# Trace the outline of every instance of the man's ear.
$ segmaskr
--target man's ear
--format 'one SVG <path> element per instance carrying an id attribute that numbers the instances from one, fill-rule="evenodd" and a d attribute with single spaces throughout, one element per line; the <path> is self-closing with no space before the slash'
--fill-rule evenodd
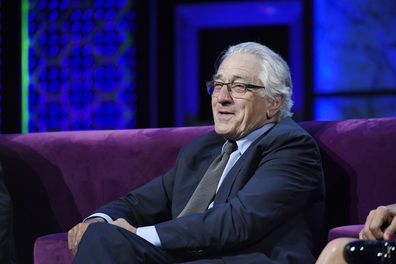
<path id="1" fill-rule="evenodd" d="M 274 99 L 269 101 L 268 103 L 268 107 L 267 112 L 266 114 L 268 119 L 271 119 L 275 117 L 279 113 L 281 105 L 282 105 L 283 101 L 283 96 L 276 96 Z"/>

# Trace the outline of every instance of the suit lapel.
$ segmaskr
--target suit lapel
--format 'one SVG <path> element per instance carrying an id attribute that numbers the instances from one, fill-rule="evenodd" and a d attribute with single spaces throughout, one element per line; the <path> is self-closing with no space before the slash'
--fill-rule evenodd
<path id="1" fill-rule="evenodd" d="M 234 166 L 228 173 L 228 174 L 221 185 L 215 197 L 214 202 L 215 206 L 218 203 L 222 203 L 226 202 L 226 201 L 229 196 L 232 189 L 232 187 L 238 174 L 240 174 L 241 167 L 242 161 L 241 162 L 242 157 L 241 157 Z"/>
<path id="2" fill-rule="evenodd" d="M 253 142 L 228 173 L 228 174 L 224 180 L 217 193 L 214 200 L 214 204 L 221 203 L 225 203 L 230 195 L 233 189 L 234 184 L 237 178 L 244 177 L 248 177 L 247 173 L 252 168 L 245 169 L 241 172 L 244 166 L 252 166 L 253 161 L 256 157 L 252 153 L 256 147 L 256 146 L 276 125 L 271 128 L 261 135 Z M 241 179 L 237 182 L 239 183 L 243 182 L 247 182 Z M 242 186 L 238 186 L 239 190 Z"/>

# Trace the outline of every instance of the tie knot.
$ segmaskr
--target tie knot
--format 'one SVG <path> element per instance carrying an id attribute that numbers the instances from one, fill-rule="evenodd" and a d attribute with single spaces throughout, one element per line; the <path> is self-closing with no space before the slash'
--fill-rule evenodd
<path id="1" fill-rule="evenodd" d="M 230 154 L 236 149 L 237 145 L 235 141 L 227 141 L 227 142 L 224 147 L 223 149 L 223 153 L 225 153 L 229 155 Z"/>

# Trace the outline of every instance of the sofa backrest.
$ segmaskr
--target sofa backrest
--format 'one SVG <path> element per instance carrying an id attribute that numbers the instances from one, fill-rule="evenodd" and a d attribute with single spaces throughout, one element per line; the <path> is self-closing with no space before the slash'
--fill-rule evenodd
<path id="1" fill-rule="evenodd" d="M 179 149 L 194 138 L 209 131 L 212 127 L 200 127 L 120 130 L 67 132 L 4 135 L 0 135 L 0 157 L 3 167 L 7 186 L 13 200 L 15 221 L 14 225 L 17 245 L 18 248 L 32 248 L 34 239 L 45 234 L 66 231 L 99 206 L 123 195 L 169 169 L 175 161 Z M 300 123 L 316 140 L 321 150 L 327 191 L 327 228 L 341 225 L 363 223 L 369 210 L 379 205 L 396 202 L 396 176 L 396 159 L 392 153 L 396 148 L 396 118 L 379 118 L 324 122 L 311 121 Z"/>
<path id="2" fill-rule="evenodd" d="M 209 131 L 212 127 L 187 127 L 185 128 L 171 128 L 69 132 L 58 132 L 4 135 L 0 135 L 0 159 L 2 163 L 6 184 L 13 201 L 14 213 L 14 230 L 17 250 L 21 263 L 29 263 L 32 257 L 33 244 L 36 238 L 45 234 L 62 232 L 66 231 L 85 217 L 93 210 L 102 205 L 123 195 L 169 169 L 173 164 L 180 148 L 194 138 Z"/>
<path id="3" fill-rule="evenodd" d="M 301 124 L 316 140 L 321 150 L 327 194 L 327 222 L 328 228 L 350 224 L 363 224 L 369 211 L 381 205 L 396 203 L 396 157 L 394 153 L 396 149 L 396 118 L 373 118 L 369 119 L 353 119 L 341 121 L 321 122 L 305 122 Z"/>

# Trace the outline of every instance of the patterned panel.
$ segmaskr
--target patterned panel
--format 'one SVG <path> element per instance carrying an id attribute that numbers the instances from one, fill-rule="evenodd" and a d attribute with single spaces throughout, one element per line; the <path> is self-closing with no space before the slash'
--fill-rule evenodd
<path id="1" fill-rule="evenodd" d="M 92 0 L 88 1 L 68 0 L 29 0 L 28 26 L 30 43 L 29 48 L 29 131 L 81 130 L 92 129 L 114 129 L 131 128 L 135 126 L 135 42 L 134 38 L 135 24 L 134 0 Z"/>
<path id="2" fill-rule="evenodd" d="M 314 104 L 316 110 L 314 120 L 339 120 L 349 118 L 385 117 L 392 117 L 396 116 L 396 109 L 395 105 L 396 99 L 396 95 L 392 96 L 386 95 L 388 96 L 378 96 L 364 97 L 356 96 L 350 97 L 346 96 L 340 97 L 317 97 Z"/>

